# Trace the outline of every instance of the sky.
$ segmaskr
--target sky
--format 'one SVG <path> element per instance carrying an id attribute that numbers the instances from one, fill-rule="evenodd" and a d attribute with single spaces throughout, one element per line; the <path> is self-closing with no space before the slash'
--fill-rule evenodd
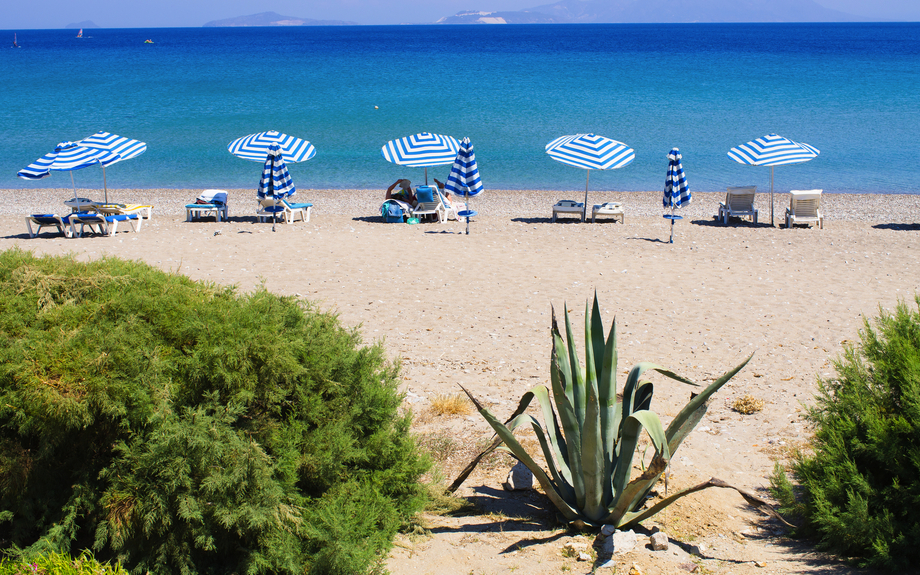
<path id="1" fill-rule="evenodd" d="M 111 28 L 160 27 L 198 27 L 209 21 L 270 11 L 292 17 L 352 21 L 362 24 L 430 23 L 463 10 L 473 9 L 494 11 L 521 10 L 549 3 L 553 0 L 419 0 L 270 0 L 221 0 L 102 0 L 40 0 L 40 10 L 31 2 L 8 2 L 0 14 L 0 29 L 57 29 L 73 23 L 89 20 L 101 27 Z M 920 3 L 916 0 L 817 0 L 822 6 L 877 20 L 920 21 Z"/>

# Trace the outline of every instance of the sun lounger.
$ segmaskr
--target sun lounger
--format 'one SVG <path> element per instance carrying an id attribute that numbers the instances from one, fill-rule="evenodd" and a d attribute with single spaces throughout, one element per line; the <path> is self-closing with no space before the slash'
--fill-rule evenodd
<path id="1" fill-rule="evenodd" d="M 596 218 L 599 216 L 609 216 L 616 222 L 618 219 L 621 223 L 625 223 L 625 213 L 621 202 L 607 202 L 599 205 L 593 205 L 592 212 L 592 223 L 595 223 Z"/>
<path id="2" fill-rule="evenodd" d="M 435 215 L 439 223 L 443 223 L 446 219 L 446 214 L 440 198 L 435 196 L 436 192 L 434 187 L 429 186 L 419 186 L 416 190 L 416 197 L 417 201 L 416 205 L 412 210 L 413 217 L 418 217 L 428 215 Z"/>
<path id="3" fill-rule="evenodd" d="M 138 217 L 149 220 L 152 216 L 152 205 L 124 204 L 116 204 L 94 203 L 88 208 L 103 215 L 125 215 L 136 214 Z"/>
<path id="4" fill-rule="evenodd" d="M 223 190 L 204 190 L 196 199 L 196 203 L 186 205 L 187 217 L 188 222 L 204 217 L 213 216 L 217 222 L 221 221 L 222 216 L 224 220 L 228 220 L 228 203 L 227 192 Z"/>
<path id="5" fill-rule="evenodd" d="M 790 191 L 790 205 L 785 211 L 785 227 L 790 228 L 796 224 L 818 224 L 819 228 L 823 230 L 823 216 L 820 211 L 820 202 L 822 190 L 794 190 Z"/>
<path id="6" fill-rule="evenodd" d="M 577 214 L 580 218 L 584 213 L 584 204 L 570 200 L 562 200 L 553 205 L 552 222 L 556 222 L 558 214 L 559 215 Z"/>
<path id="7" fill-rule="evenodd" d="M 439 189 L 437 190 L 439 199 L 444 210 L 445 219 L 451 219 L 459 221 L 460 219 L 457 208 L 452 203 L 447 200 L 442 191 Z"/>
<path id="8" fill-rule="evenodd" d="M 718 216 L 718 218 L 722 220 L 723 224 L 727 224 L 730 217 L 752 217 L 755 224 L 758 222 L 758 211 L 754 206 L 756 190 L 756 186 L 745 186 L 743 187 L 728 187 L 725 202 L 720 202 Z"/>
<path id="9" fill-rule="evenodd" d="M 26 221 L 30 238 L 34 238 L 39 234 L 42 227 L 55 227 L 67 237 L 71 237 L 72 233 L 69 223 L 64 219 L 68 216 L 63 217 L 55 214 L 34 214 L 26 217 Z M 32 224 L 37 224 L 37 228 L 33 233 Z"/>
<path id="10" fill-rule="evenodd" d="M 70 214 L 67 218 L 71 228 L 72 237 L 82 237 L 85 227 L 89 227 L 91 231 L 108 236 L 115 236 L 120 222 L 127 222 L 131 227 L 133 231 L 139 232 L 142 226 L 143 218 L 136 214 L 124 214 L 108 215 L 93 213 L 82 212 L 78 213 Z M 81 226 L 79 232 L 77 230 L 77 225 Z"/>
<path id="11" fill-rule="evenodd" d="M 289 202 L 285 199 L 278 200 L 277 202 L 269 198 L 259 199 L 260 207 L 257 213 L 260 223 L 267 219 L 277 217 L 287 223 L 292 223 L 298 218 L 305 222 L 309 222 L 311 210 L 313 205 L 310 203 L 293 203 Z"/>

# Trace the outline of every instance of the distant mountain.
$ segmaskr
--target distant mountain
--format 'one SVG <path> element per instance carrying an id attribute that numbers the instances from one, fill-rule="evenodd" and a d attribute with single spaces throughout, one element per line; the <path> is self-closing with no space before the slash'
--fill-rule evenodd
<path id="1" fill-rule="evenodd" d="M 100 27 L 91 21 L 83 21 L 76 23 L 72 23 L 65 26 L 65 29 L 95 29 Z"/>
<path id="2" fill-rule="evenodd" d="M 244 27 L 267 26 L 325 26 L 358 25 L 354 22 L 333 20 L 319 20 L 286 16 L 280 15 L 274 12 L 263 12 L 263 13 L 226 19 L 211 21 L 204 24 L 203 27 Z"/>
<path id="3" fill-rule="evenodd" d="M 545 23 L 559 23 L 560 21 L 555 17 L 545 13 L 530 11 L 490 12 L 478 11 L 462 11 L 453 16 L 441 18 L 435 23 L 440 24 L 522 24 Z M 568 22 L 568 20 L 564 20 L 561 22 Z"/>
<path id="4" fill-rule="evenodd" d="M 452 17 L 440 19 L 437 23 L 541 23 L 547 22 L 570 23 L 683 23 L 706 22 L 710 23 L 737 22 L 838 22 L 861 21 L 866 19 L 842 12 L 825 8 L 812 0 L 562 0 L 555 3 L 542 5 L 519 12 L 501 12 L 504 22 L 486 21 L 500 13 L 476 12 L 461 13 Z M 483 14 L 479 22 L 475 22 L 474 14 Z M 548 16 L 550 20 L 538 20 L 540 14 Z"/>

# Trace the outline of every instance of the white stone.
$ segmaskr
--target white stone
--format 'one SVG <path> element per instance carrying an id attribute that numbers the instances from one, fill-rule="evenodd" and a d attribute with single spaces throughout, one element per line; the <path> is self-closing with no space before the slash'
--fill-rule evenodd
<path id="1" fill-rule="evenodd" d="M 627 531 L 615 531 L 612 535 L 605 538 L 602 547 L 602 553 L 604 557 L 609 557 L 615 554 L 622 554 L 627 553 L 636 547 L 638 541 L 635 533 L 632 529 Z"/>
<path id="2" fill-rule="evenodd" d="M 528 490 L 533 489 L 534 481 L 533 473 L 523 463 L 519 461 L 511 469 L 506 480 L 503 484 L 503 488 L 508 491 L 523 490 Z"/>
<path id="3" fill-rule="evenodd" d="M 668 536 L 662 532 L 658 532 L 653 534 L 650 538 L 651 546 L 654 551 L 664 551 L 668 549 L 669 545 Z"/>
<path id="4" fill-rule="evenodd" d="M 701 543 L 691 546 L 690 550 L 690 554 L 700 556 L 708 550 L 708 546 L 704 543 Z"/>
<path id="5" fill-rule="evenodd" d="M 584 552 L 582 552 L 578 554 L 577 560 L 580 561 L 589 561 L 591 560 L 591 556 Z"/>

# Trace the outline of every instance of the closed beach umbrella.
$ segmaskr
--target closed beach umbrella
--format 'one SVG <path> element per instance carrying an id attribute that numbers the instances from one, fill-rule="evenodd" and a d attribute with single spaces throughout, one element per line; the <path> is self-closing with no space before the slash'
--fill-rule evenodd
<path id="1" fill-rule="evenodd" d="M 469 208 L 469 198 L 473 197 L 482 192 L 483 188 L 473 147 L 468 137 L 464 137 L 461 143 L 450 172 L 445 188 L 456 195 L 466 198 L 466 209 L 457 214 L 461 217 L 466 217 L 467 228 L 465 233 L 469 234 L 469 218 L 477 214 Z"/>
<path id="2" fill-rule="evenodd" d="M 631 163 L 635 158 L 635 151 L 624 143 L 592 134 L 578 134 L 559 137 L 546 145 L 545 150 L 552 158 L 563 163 L 587 170 L 585 198 L 582 220 L 584 222 L 586 214 L 590 169 L 604 170 L 621 168 Z"/>
<path id="3" fill-rule="evenodd" d="M 105 200 L 108 204 L 107 193 L 107 186 L 105 172 L 105 168 L 110 165 L 120 161 L 134 158 L 144 153 L 147 149 L 146 143 L 133 139 L 120 136 L 103 131 L 100 131 L 95 134 L 78 142 L 79 145 L 89 148 L 112 153 L 117 157 L 113 161 L 102 164 L 103 171 Z"/>
<path id="4" fill-rule="evenodd" d="M 388 162 L 411 167 L 425 167 L 425 184 L 428 185 L 427 174 L 427 167 L 450 164 L 454 162 L 459 150 L 459 142 L 452 136 L 425 132 L 389 141 L 380 149 L 383 156 Z"/>
<path id="5" fill-rule="evenodd" d="M 815 158 L 820 154 L 819 150 L 807 144 L 795 142 L 775 134 L 770 134 L 731 149 L 727 154 L 733 160 L 742 164 L 771 167 L 771 227 L 774 223 L 773 186 L 773 170 L 775 166 L 805 162 Z"/>
<path id="6" fill-rule="evenodd" d="M 269 145 L 257 194 L 260 199 L 273 199 L 275 210 L 273 214 L 273 231 L 275 231 L 275 225 L 278 201 L 294 194 L 296 190 L 284 160 L 282 151 L 278 143 Z"/>
<path id="7" fill-rule="evenodd" d="M 671 234 L 669 243 L 673 243 L 673 227 L 675 219 L 681 219 L 681 216 L 674 215 L 674 210 L 679 208 L 685 204 L 689 204 L 692 200 L 688 184 L 682 167 L 680 150 L 677 148 L 673 148 L 668 155 L 669 162 L 664 189 L 663 204 L 664 208 L 670 208 L 671 214 L 663 216 L 671 221 Z"/>
<path id="8" fill-rule="evenodd" d="M 314 146 L 308 141 L 272 130 L 249 135 L 235 140 L 228 145 L 228 150 L 235 156 L 252 161 L 265 162 L 270 148 L 275 143 L 280 149 L 282 159 L 288 163 L 294 163 L 306 161 L 314 157 L 316 153 Z"/>
<path id="9" fill-rule="evenodd" d="M 59 143 L 53 151 L 43 156 L 17 173 L 18 177 L 25 179 L 39 179 L 50 176 L 51 171 L 70 171 L 75 194 L 75 185 L 72 171 L 95 165 L 105 166 L 118 161 L 118 156 L 112 152 L 86 147 L 70 141 Z"/>

